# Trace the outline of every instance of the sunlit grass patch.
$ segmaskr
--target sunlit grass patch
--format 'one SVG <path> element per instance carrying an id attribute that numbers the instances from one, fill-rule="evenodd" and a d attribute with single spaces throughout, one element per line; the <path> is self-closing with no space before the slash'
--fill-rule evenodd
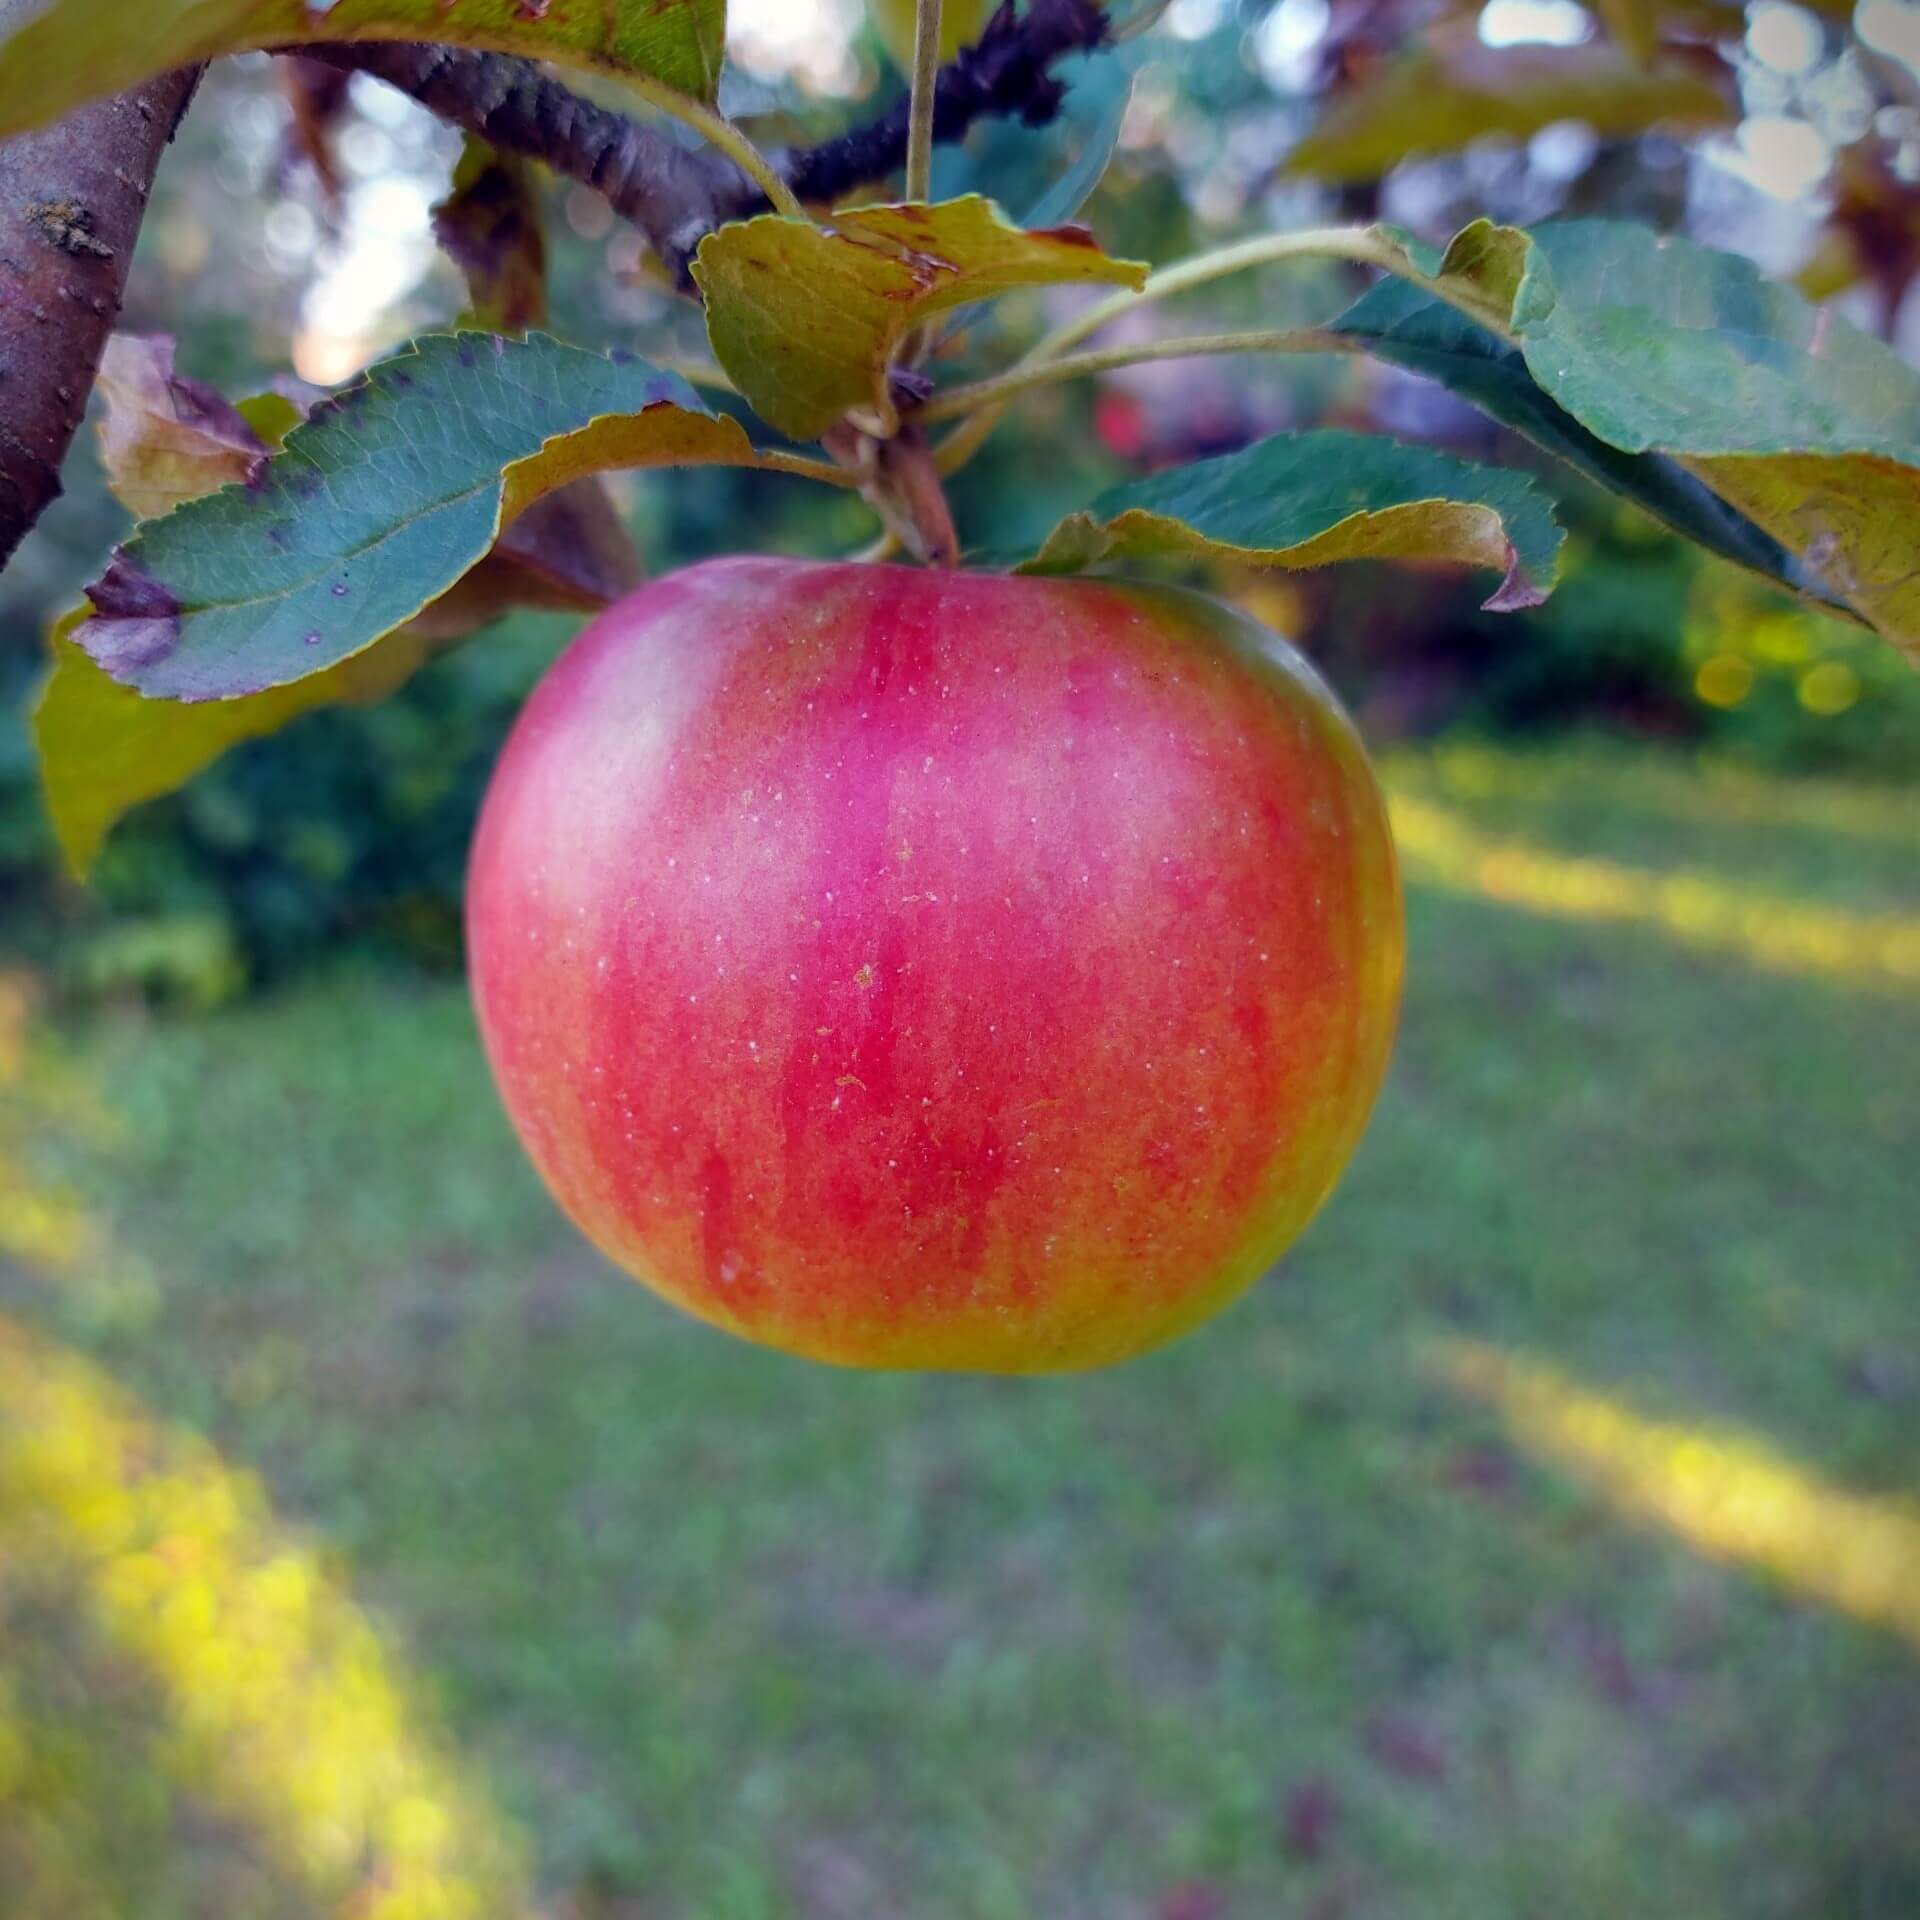
<path id="1" fill-rule="evenodd" d="M 1459 804 L 1493 803 L 1509 811 L 1534 812 L 1559 802 L 1609 813 L 1623 808 L 1684 825 L 1725 825 L 1757 831 L 1790 829 L 1920 850 L 1920 809 L 1910 788 L 1836 779 L 1784 778 L 1722 761 L 1631 753 L 1591 744 L 1575 750 L 1521 750 L 1484 741 L 1449 741 L 1424 752 L 1389 754 L 1386 764 L 1393 782 Z"/>
<path id="2" fill-rule="evenodd" d="M 67 1588 L 104 1641 L 151 1676 L 167 1709 L 166 1772 L 259 1834 L 289 1880 L 322 1906 L 366 1920 L 506 1920 L 526 1911 L 518 1846 L 498 1814 L 419 1724 L 404 1681 L 374 1629 L 312 1547 L 276 1524 L 261 1486 L 191 1434 L 151 1419 L 86 1359 L 0 1318 L 0 1560 L 21 1576 Z M 6 1759 L 6 1726 L 0 1723 L 0 1770 Z"/>
<path id="3" fill-rule="evenodd" d="M 1711 870 L 1688 867 L 1652 870 L 1596 857 L 1571 856 L 1523 838 L 1483 831 L 1463 815 L 1406 790 L 1389 787 L 1394 835 L 1409 881 L 1466 893 L 1553 918 L 1644 926 L 1690 948 L 1731 955 L 1767 971 L 1828 979 L 1881 991 L 1920 993 L 1920 914 L 1854 912 L 1754 887 Z"/>
<path id="4" fill-rule="evenodd" d="M 1522 1445 L 1572 1471 L 1624 1514 L 1660 1525 L 1697 1552 L 1770 1575 L 1791 1590 L 1920 1644 L 1920 1504 L 1849 1493 L 1801 1467 L 1758 1438 L 1727 1429 L 1654 1420 L 1636 1412 L 1623 1400 L 1594 1392 L 1547 1363 L 1479 1343 L 1454 1340 L 1437 1350 L 1434 1364 L 1454 1385 L 1496 1408 Z"/>

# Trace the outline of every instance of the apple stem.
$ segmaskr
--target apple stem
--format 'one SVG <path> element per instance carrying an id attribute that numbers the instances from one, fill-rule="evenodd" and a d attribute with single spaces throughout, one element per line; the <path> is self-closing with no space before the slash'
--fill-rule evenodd
<path id="1" fill-rule="evenodd" d="M 847 471 L 892 538 L 912 557 L 931 568 L 956 568 L 961 544 L 930 444 L 923 430 L 911 424 L 883 439 L 844 422 L 823 436 L 823 444 L 838 464 Z"/>
<path id="2" fill-rule="evenodd" d="M 881 481 L 905 507 L 917 537 L 916 543 L 927 566 L 951 569 L 958 565 L 960 544 L 957 530 L 927 436 L 921 428 L 909 425 L 891 439 L 877 444 L 877 469 Z"/>

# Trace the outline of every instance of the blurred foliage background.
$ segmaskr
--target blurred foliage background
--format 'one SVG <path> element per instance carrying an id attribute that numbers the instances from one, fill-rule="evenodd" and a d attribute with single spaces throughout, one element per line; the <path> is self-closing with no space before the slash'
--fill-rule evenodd
<path id="1" fill-rule="evenodd" d="M 1907 1920 L 1920 1911 L 1920 1205 L 1920 677 L 1872 638 L 1777 599 L 1551 472 L 1572 535 L 1566 582 L 1535 615 L 1488 617 L 1464 578 L 1375 568 L 1218 581 L 1326 666 L 1379 751 L 1409 881 L 1413 963 L 1404 1045 L 1378 1121 L 1343 1192 L 1297 1255 L 1220 1329 L 1118 1374 L 1052 1385 L 829 1375 L 738 1346 L 668 1315 L 578 1246 L 539 1191 L 495 1110 L 456 973 L 465 840 L 504 728 L 574 623 L 519 615 L 433 664 L 384 706 L 315 714 L 126 822 L 85 893 L 58 878 L 23 728 L 43 632 L 124 525 L 81 445 L 62 502 L 0 581 L 0 1911 L 9 1920 L 519 1920 L 1537 1920 L 1680 1912 L 1706 1920 Z M 1110 249 L 1162 260 L 1263 227 L 1379 215 L 1440 237 L 1468 217 L 1614 211 L 1746 251 L 1919 350 L 1920 6 L 1699 8 L 1696 42 L 1738 101 L 1722 130 L 1601 137 L 1566 117 L 1334 186 L 1288 172 L 1288 154 L 1339 103 L 1430 32 L 1578 55 L 1633 9 L 1556 0 L 1174 0 L 1156 30 L 1080 74 L 1061 129 L 985 128 L 938 178 L 1035 206 L 1131 81 L 1113 166 L 1083 212 Z M 133 277 L 129 326 L 178 336 L 183 369 L 239 396 L 287 372 L 330 383 L 463 305 L 429 227 L 459 142 L 375 84 L 323 105 L 331 194 L 302 141 L 317 104 L 259 59 L 219 68 L 166 167 Z M 1030 395 L 955 490 L 965 537 L 985 550 L 1128 471 L 1332 418 L 1531 465 L 1529 451 L 1421 382 L 1356 364 L 1201 362 Z M 730 104 L 771 143 L 864 118 L 900 85 L 854 0 L 734 0 Z M 652 572 L 738 547 L 851 552 L 872 530 L 857 503 L 718 469 L 624 483 L 618 495 Z M 662 355 L 699 346 L 698 326 L 591 194 L 549 185 L 556 331 Z M 1284 325 L 1334 312 L 1354 285 L 1331 267 L 1220 285 L 1159 326 Z M 1035 297 L 956 345 L 962 366 L 1025 344 L 1058 313 Z"/>

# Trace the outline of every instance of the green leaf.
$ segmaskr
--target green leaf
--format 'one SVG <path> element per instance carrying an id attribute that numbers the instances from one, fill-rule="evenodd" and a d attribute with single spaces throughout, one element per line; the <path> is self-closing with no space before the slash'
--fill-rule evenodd
<path id="1" fill-rule="evenodd" d="M 112 827 L 134 806 L 175 790 L 238 743 L 276 731 L 305 712 L 331 704 L 373 704 L 396 690 L 434 650 L 434 642 L 418 632 L 395 635 L 384 644 L 301 681 L 244 698 L 187 704 L 149 699 L 105 673 L 72 637 L 86 615 L 80 608 L 59 621 L 52 635 L 53 668 L 33 709 L 32 728 L 49 813 L 66 862 L 76 877 L 85 878 Z"/>
<path id="2" fill-rule="evenodd" d="M 133 806 L 172 791 L 241 742 L 270 734 L 308 711 L 331 704 L 373 704 L 399 688 L 427 658 L 516 605 L 595 610 L 639 583 L 638 557 L 598 478 L 583 478 L 537 501 L 506 529 L 490 553 L 404 627 L 330 669 L 254 695 L 194 703 L 151 699 L 113 680 L 72 638 L 89 609 L 77 608 L 57 623 L 50 638 L 53 668 L 34 707 L 33 729 L 50 816 L 68 866 L 83 879 L 111 828 Z M 103 424 L 112 472 L 131 460 L 139 482 L 173 505 L 247 476 L 306 416 L 306 408 L 290 396 L 268 391 L 229 408 L 215 392 L 174 374 L 171 341 L 120 336 L 108 354 L 117 376 Z M 115 488 L 132 500 L 124 470 Z"/>
<path id="3" fill-rule="evenodd" d="M 723 227 L 702 240 L 692 272 L 706 300 L 709 336 L 715 355 L 754 409 L 779 431 L 798 440 L 819 437 L 851 409 L 869 409 L 885 423 L 895 419 L 887 372 L 901 341 L 921 320 L 1023 287 L 1076 282 L 1142 285 L 1147 269 L 1106 255 L 1082 228 L 1022 231 L 985 198 L 969 196 L 939 204 L 874 206 L 837 213 L 829 229 L 768 215 Z"/>
<path id="4" fill-rule="evenodd" d="M 1572 47 L 1525 45 L 1489 48 L 1476 40 L 1432 37 L 1341 96 L 1285 162 L 1284 172 L 1337 183 L 1372 182 L 1409 156 L 1457 152 L 1488 134 L 1524 139 L 1559 121 L 1580 120 L 1604 137 L 1626 137 L 1663 125 L 1693 129 L 1727 124 L 1736 117 L 1730 87 L 1717 84 L 1692 63 L 1666 63 L 1643 70 L 1617 48 L 1598 42 Z"/>
<path id="5" fill-rule="evenodd" d="M 456 44 L 587 66 L 629 79 L 650 79 L 711 103 L 724 57 L 725 0 L 594 0 L 594 4 L 542 4 L 535 0 L 338 0 L 330 6 L 295 0 L 51 0 L 0 47 L 0 139 L 55 120 L 89 100 L 123 91 L 169 68 L 241 51 L 360 40 L 420 40 Z"/>
<path id="6" fill-rule="evenodd" d="M 1050 186 L 1022 210 L 1021 225 L 1044 229 L 1076 218 L 1107 170 L 1119 140 L 1133 92 L 1134 72 L 1128 49 L 1102 49 L 1055 63 L 1052 75 L 1068 89 L 1057 119 L 1056 143 L 1071 156 Z"/>
<path id="7" fill-rule="evenodd" d="M 469 135 L 455 171 L 450 196 L 433 209 L 433 227 L 440 245 L 462 272 L 469 290 L 469 304 L 459 324 L 519 335 L 548 323 L 547 249 L 535 167 L 520 156 L 503 153 L 485 141 Z"/>
<path id="8" fill-rule="evenodd" d="M 250 483 L 196 500 L 138 530 L 88 592 L 95 610 L 74 638 L 112 677 L 153 697 L 192 701 L 230 698 L 301 680 L 355 654 L 411 620 L 487 554 L 500 530 L 541 497 L 585 475 L 620 467 L 762 462 L 736 421 L 712 415 L 684 381 L 630 357 L 603 357 L 536 335 L 520 343 L 488 334 L 429 336 L 321 404 Z"/>
<path id="9" fill-rule="evenodd" d="M 1022 228 L 1046 228 L 1075 219 L 1105 173 L 1122 130 L 1143 42 L 1067 56 L 1051 65 L 1051 77 L 1066 90 L 1058 112 L 1042 127 L 1027 127 L 1016 121 L 991 120 L 976 128 L 964 146 L 943 146 L 934 153 L 934 199 L 943 201 L 978 192 L 1009 210 Z"/>
<path id="10" fill-rule="evenodd" d="M 644 576 L 638 553 L 600 477 L 587 475 L 535 501 L 504 528 L 491 551 L 399 632 L 442 643 L 465 637 L 516 607 L 588 612 L 600 610 L 638 585 Z M 314 388 L 303 403 L 272 390 L 239 402 L 235 409 L 268 448 L 277 449 L 326 394 Z M 214 476 L 198 492 L 210 491 L 222 482 Z M 154 703 L 160 711 L 170 704 L 183 712 L 188 703 Z"/>
<path id="11" fill-rule="evenodd" d="M 1661 453 L 1629 454 L 1599 439 L 1541 389 L 1518 349 L 1416 286 L 1387 279 L 1370 290 L 1334 323 L 1334 330 L 1362 341 L 1372 356 L 1434 380 L 1606 488 L 1630 500 L 1680 534 L 1748 569 L 1774 577 L 1794 591 L 1808 586 L 1801 569 L 1778 543 L 1728 506 L 1699 479 Z"/>
<path id="12" fill-rule="evenodd" d="M 1110 489 L 1083 512 L 1068 516 L 1020 571 L 1049 573 L 1125 567 L 1144 561 L 1204 558 L 1300 569 L 1351 559 L 1382 558 L 1465 563 L 1497 570 L 1503 582 L 1486 605 L 1499 611 L 1538 604 L 1552 588 L 1563 536 L 1547 500 L 1525 476 L 1376 436 L 1323 430 L 1270 438 L 1234 454 L 1174 468 Z"/>
<path id="13" fill-rule="evenodd" d="M 585 476 L 538 500 L 503 530 L 492 550 L 401 630 L 439 642 L 465 638 L 517 606 L 580 612 L 597 612 L 636 587 L 644 576 L 637 552 L 599 477 Z"/>
<path id="14" fill-rule="evenodd" d="M 1478 225 L 1457 238 L 1440 270 L 1442 287 L 1506 309 L 1503 326 L 1542 392 L 1599 439 L 1627 454 L 1665 454 L 1793 556 L 1803 580 L 1920 660 L 1920 575 L 1914 529 L 1920 522 L 1920 375 L 1887 347 L 1761 274 L 1746 260 L 1621 223 L 1585 220 L 1547 226 L 1528 234 Z"/>

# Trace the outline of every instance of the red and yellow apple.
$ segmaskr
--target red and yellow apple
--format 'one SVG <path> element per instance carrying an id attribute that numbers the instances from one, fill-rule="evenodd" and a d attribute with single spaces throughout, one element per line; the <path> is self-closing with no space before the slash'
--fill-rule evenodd
<path id="1" fill-rule="evenodd" d="M 1238 1296 L 1303 1229 L 1353 1152 L 1384 1074 L 1396 1018 L 1404 946 L 1397 871 L 1380 795 L 1354 731 L 1316 675 L 1282 639 L 1222 603 L 1176 589 L 746 557 L 700 565 L 650 584 L 594 621 L 536 689 L 502 755 L 476 835 L 467 905 L 474 994 L 486 1047 L 512 1122 L 563 1209 L 610 1258 L 692 1313 L 748 1338 L 824 1361 L 868 1365 L 1044 1373 L 1116 1362 L 1178 1336 Z"/>

